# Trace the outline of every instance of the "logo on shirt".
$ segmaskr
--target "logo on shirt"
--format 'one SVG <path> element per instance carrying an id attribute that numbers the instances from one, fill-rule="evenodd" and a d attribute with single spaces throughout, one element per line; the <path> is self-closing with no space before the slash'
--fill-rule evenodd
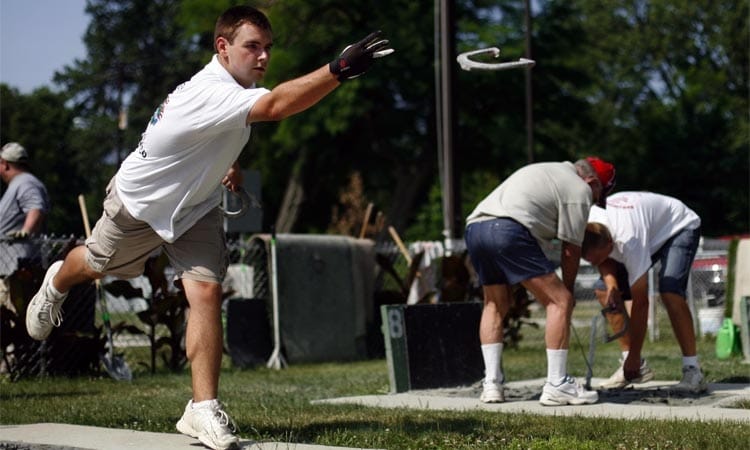
<path id="1" fill-rule="evenodd" d="M 155 111 L 151 118 L 150 123 L 151 125 L 155 125 L 163 116 L 164 111 L 166 106 L 169 101 L 169 97 L 167 97 L 167 99 L 161 104 L 159 106 Z"/>
<path id="2" fill-rule="evenodd" d="M 635 199 L 630 198 L 625 195 L 620 195 L 617 197 L 607 199 L 607 206 L 610 207 L 625 209 L 634 209 L 634 203 Z"/>

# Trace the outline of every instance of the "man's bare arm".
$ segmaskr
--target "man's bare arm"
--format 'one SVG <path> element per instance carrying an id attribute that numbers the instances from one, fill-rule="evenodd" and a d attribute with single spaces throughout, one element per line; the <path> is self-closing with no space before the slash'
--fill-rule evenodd
<path id="1" fill-rule="evenodd" d="M 574 286 L 580 263 L 581 253 L 581 247 L 571 243 L 563 242 L 561 252 L 561 261 L 562 279 L 563 283 L 570 292 L 574 295 Z"/>
<path id="2" fill-rule="evenodd" d="M 382 39 L 382 31 L 375 31 L 363 39 L 345 48 L 338 57 L 328 64 L 308 74 L 281 84 L 275 88 L 268 94 L 258 99 L 247 118 L 247 123 L 262 121 L 278 121 L 311 107 L 331 92 L 341 83 L 359 76 L 368 70 L 375 60 L 393 53 L 393 49 L 388 48 L 389 43 L 388 39 Z"/>
<path id="3" fill-rule="evenodd" d="M 598 268 L 599 272 L 606 287 L 606 291 L 605 304 L 601 306 L 615 307 L 620 308 L 621 306 L 622 300 L 620 296 L 620 288 L 617 281 L 616 274 L 617 267 L 615 260 L 608 258 L 600 264 Z"/>
<path id="4" fill-rule="evenodd" d="M 324 65 L 315 71 L 301 77 L 280 84 L 270 92 L 257 100 L 247 117 L 247 123 L 269 121 L 278 121 L 303 111 L 314 105 L 331 92 L 340 84 L 335 75 L 330 72 L 328 65 Z"/>
<path id="5" fill-rule="evenodd" d="M 35 234 L 41 231 L 46 214 L 42 210 L 38 209 L 32 209 L 27 213 L 22 230 L 23 231 L 30 235 Z"/>

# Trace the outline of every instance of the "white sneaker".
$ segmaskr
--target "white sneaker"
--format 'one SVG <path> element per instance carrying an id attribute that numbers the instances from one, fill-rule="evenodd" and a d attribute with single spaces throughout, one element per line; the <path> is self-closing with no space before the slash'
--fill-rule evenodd
<path id="1" fill-rule="evenodd" d="M 544 386 L 540 399 L 540 403 L 545 406 L 579 405 L 586 404 L 592 404 L 598 402 L 598 392 L 586 390 L 584 386 L 577 382 L 575 378 L 568 375 L 560 385 L 555 386 L 548 382 Z"/>
<path id="2" fill-rule="evenodd" d="M 683 376 L 680 382 L 672 387 L 672 390 L 693 393 L 702 393 L 707 390 L 707 386 L 705 382 L 705 379 L 700 368 L 693 366 L 687 366 L 682 368 Z"/>
<path id="3" fill-rule="evenodd" d="M 32 299 L 27 309 L 26 316 L 26 327 L 29 335 L 36 340 L 43 340 L 47 338 L 54 327 L 59 327 L 62 322 L 62 304 L 67 296 L 67 292 L 62 298 L 56 299 L 49 297 L 47 293 L 48 285 L 57 273 L 62 265 L 64 261 L 57 261 L 50 266 L 46 273 L 42 284 L 39 290 Z"/>
<path id="4" fill-rule="evenodd" d="M 187 405 L 184 413 L 176 425 L 177 430 L 184 434 L 198 439 L 201 443 L 210 448 L 216 450 L 223 450 L 238 446 L 239 440 L 235 434 L 236 428 L 233 422 L 222 408 L 221 404 L 216 400 L 212 400 L 208 406 L 194 407 L 191 399 Z"/>
<path id="5" fill-rule="evenodd" d="M 504 390 L 502 384 L 498 383 L 491 382 L 489 383 L 483 383 L 483 391 L 480 397 L 480 401 L 487 403 L 501 403 L 505 401 L 504 394 Z"/>
<path id="6" fill-rule="evenodd" d="M 624 375 L 623 364 L 624 360 L 620 359 L 621 365 L 610 378 L 600 383 L 598 387 L 605 389 L 617 389 L 622 388 L 631 384 L 637 384 L 646 382 L 652 380 L 655 376 L 653 370 L 648 365 L 645 359 L 641 360 L 640 375 L 638 378 L 627 380 Z"/>

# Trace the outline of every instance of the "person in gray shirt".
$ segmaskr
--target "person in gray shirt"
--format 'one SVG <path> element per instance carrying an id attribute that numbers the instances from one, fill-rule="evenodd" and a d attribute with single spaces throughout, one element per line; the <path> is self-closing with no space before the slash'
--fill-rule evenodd
<path id="1" fill-rule="evenodd" d="M 502 365 L 503 337 L 503 322 L 513 300 L 510 286 L 521 283 L 546 309 L 545 339 L 548 374 L 539 402 L 546 406 L 590 404 L 598 401 L 598 392 L 588 390 L 567 373 L 567 358 L 571 315 L 574 304 L 573 288 L 581 257 L 581 246 L 590 208 L 594 202 L 601 204 L 614 186 L 615 176 L 614 166 L 598 158 L 590 157 L 574 162 L 548 162 L 531 164 L 517 170 L 480 202 L 468 217 L 465 238 L 468 252 L 482 288 L 484 305 L 480 321 L 479 334 L 485 369 L 485 377 L 480 400 L 486 403 L 504 402 Z M 554 238 L 562 241 L 561 265 L 562 280 L 555 274 L 555 266 L 542 251 Z"/>
<path id="2" fill-rule="evenodd" d="M 10 297 L 18 297 L 18 292 L 12 295 L 11 282 L 12 276 L 20 268 L 33 264 L 39 257 L 39 245 L 32 238 L 45 230 L 45 222 L 50 206 L 48 194 L 44 184 L 30 172 L 30 160 L 27 150 L 19 143 L 11 142 L 4 145 L 0 154 L 0 177 L 5 188 L 0 201 L 0 280 L 0 303 L 15 311 L 14 303 Z"/>
<path id="3" fill-rule="evenodd" d="M 0 154 L 0 177 L 7 187 L 0 200 L 0 235 L 15 239 L 22 239 L 43 232 L 46 216 L 49 211 L 49 198 L 46 188 L 42 182 L 30 172 L 30 160 L 26 149 L 15 141 L 4 145 Z"/>

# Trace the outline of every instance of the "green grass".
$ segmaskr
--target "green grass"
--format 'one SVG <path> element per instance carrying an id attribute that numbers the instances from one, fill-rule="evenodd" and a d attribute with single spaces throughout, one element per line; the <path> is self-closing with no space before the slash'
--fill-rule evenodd
<path id="1" fill-rule="evenodd" d="M 263 368 L 248 370 L 233 369 L 227 360 L 222 375 L 220 396 L 245 439 L 366 448 L 409 449 L 682 449 L 745 449 L 750 439 L 750 426 L 746 423 L 608 419 L 604 418 L 556 417 L 476 411 L 462 412 L 371 408 L 352 405 L 311 405 L 310 400 L 345 396 L 388 393 L 389 383 L 385 359 L 358 362 L 293 365 L 279 372 Z M 153 375 L 139 365 L 131 363 L 136 374 L 133 382 L 118 382 L 108 378 L 48 378 L 25 380 L 12 383 L 5 380 L 0 383 L 0 424 L 53 422 L 171 433 L 190 395 L 190 378 L 188 374 L 170 374 L 163 371 Z M 546 372 L 541 328 L 524 327 L 525 336 L 519 348 L 505 351 L 504 365 L 508 381 L 544 377 Z M 659 319 L 661 339 L 645 344 L 645 354 L 660 379 L 678 379 L 680 374 L 680 354 L 662 310 Z M 738 358 L 719 360 L 715 357 L 714 339 L 699 338 L 699 353 L 709 382 L 750 382 L 750 367 Z M 607 376 L 616 368 L 619 351 L 616 343 L 598 344 L 594 376 Z M 573 336 L 569 360 L 569 372 L 582 377 L 587 369 L 581 351 Z M 590 320 L 594 305 L 580 304 L 574 315 L 578 320 Z M 588 350 L 588 327 L 576 326 L 585 354 Z M 735 407 L 750 408 L 746 402 Z"/>

